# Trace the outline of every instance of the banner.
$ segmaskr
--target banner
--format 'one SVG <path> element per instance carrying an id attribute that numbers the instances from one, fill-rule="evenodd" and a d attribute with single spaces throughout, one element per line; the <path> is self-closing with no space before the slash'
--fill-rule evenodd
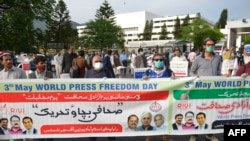
<path id="1" fill-rule="evenodd" d="M 250 125 L 250 79 L 245 79 L 238 77 L 233 78 L 217 77 L 201 78 L 187 77 L 182 79 L 172 80 L 164 78 L 152 79 L 146 81 L 135 79 L 70 79 L 30 80 L 6 80 L 0 82 L 0 117 L 9 119 L 8 135 L 0 135 L 3 138 L 57 138 L 86 137 L 97 136 L 101 137 L 108 136 L 137 136 L 160 135 L 168 134 L 173 135 L 195 134 L 222 133 L 224 125 Z M 178 127 L 176 123 L 181 123 Z"/>

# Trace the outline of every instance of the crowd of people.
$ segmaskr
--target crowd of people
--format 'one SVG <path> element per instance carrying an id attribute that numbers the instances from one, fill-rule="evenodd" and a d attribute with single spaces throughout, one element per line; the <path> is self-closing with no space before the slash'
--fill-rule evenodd
<path id="1" fill-rule="evenodd" d="M 220 56 L 214 53 L 214 46 L 216 42 L 213 38 L 207 37 L 209 38 L 204 39 L 201 52 L 196 52 L 193 48 L 188 56 L 184 56 L 181 49 L 177 47 L 174 48 L 172 53 L 166 50 L 162 53 L 158 53 L 158 49 L 152 51 L 149 47 L 146 53 L 141 47 L 137 51 L 133 50 L 129 53 L 124 50 L 122 50 L 120 54 L 117 50 L 113 51 L 109 49 L 92 55 L 89 60 L 86 56 L 85 52 L 81 50 L 77 53 L 74 52 L 74 46 L 69 46 L 66 53 L 62 55 L 61 51 L 57 51 L 55 56 L 54 56 L 56 75 L 54 76 L 52 71 L 48 68 L 48 62 L 53 58 L 46 56 L 32 56 L 29 64 L 31 72 L 27 74 L 23 69 L 15 67 L 13 56 L 10 51 L 1 52 L 0 57 L 0 80 L 9 79 L 43 79 L 45 80 L 55 78 L 60 78 L 62 74 L 69 73 L 71 68 L 74 63 L 79 67 L 79 78 L 119 78 L 126 75 L 129 71 L 132 76 L 135 68 L 148 68 L 142 78 L 145 80 L 152 78 L 175 78 L 175 73 L 171 70 L 170 63 L 182 61 L 188 62 L 189 76 L 193 76 L 197 77 L 204 76 L 224 76 L 228 77 L 233 76 L 238 76 L 247 77 L 250 73 L 250 53 L 244 51 L 243 55 L 238 55 L 235 50 L 235 48 L 225 48 Z M 134 123 L 138 122 L 138 117 L 132 115 L 128 118 L 128 122 Z M 211 141 L 219 141 L 213 134 L 208 134 L 205 138 Z M 162 135 L 162 141 L 170 141 L 172 140 L 169 135 Z M 183 128 L 183 125 L 174 124 L 172 128 L 177 129 Z M 197 141 L 197 135 L 192 135 L 189 141 Z M 183 118 L 183 115 L 176 115 L 176 122 Z M 152 117 L 153 116 L 146 112 L 144 116 L 149 116 L 151 122 Z M 146 137 L 146 141 L 151 141 L 153 137 L 151 136 Z M 115 137 L 107 137 L 111 141 L 117 140 Z M 89 140 L 94 141 L 98 138 L 92 136 Z M 139 127 L 135 130 L 145 130 L 145 127 Z M 155 121 L 163 117 L 160 115 L 154 119 Z M 152 127 L 152 130 L 159 128 L 164 128 L 162 127 Z M 196 118 L 200 116 L 206 117 L 201 113 Z M 187 123 L 185 128 L 190 128 Z M 5 125 L 6 120 L 2 120 L 4 124 Z M 143 116 L 141 120 L 145 120 Z M 147 127 L 147 129 L 151 129 L 151 127 Z M 189 114 L 195 115 L 190 112 Z"/>

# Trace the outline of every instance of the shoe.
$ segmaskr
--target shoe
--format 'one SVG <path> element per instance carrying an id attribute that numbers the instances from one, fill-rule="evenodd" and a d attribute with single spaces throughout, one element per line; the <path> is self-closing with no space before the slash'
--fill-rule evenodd
<path id="1" fill-rule="evenodd" d="M 205 138 L 210 141 L 219 141 L 218 138 L 213 135 L 205 135 Z"/>
<path id="2" fill-rule="evenodd" d="M 195 136 L 191 136 L 189 140 L 190 141 L 196 141 L 197 139 L 197 137 Z"/>

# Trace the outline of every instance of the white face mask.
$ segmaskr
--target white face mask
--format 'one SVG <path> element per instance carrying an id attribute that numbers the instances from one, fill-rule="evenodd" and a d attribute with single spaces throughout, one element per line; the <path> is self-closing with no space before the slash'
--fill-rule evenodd
<path id="1" fill-rule="evenodd" d="M 101 70 L 103 67 L 103 63 L 99 62 L 98 62 L 94 64 L 94 69 L 97 70 Z"/>

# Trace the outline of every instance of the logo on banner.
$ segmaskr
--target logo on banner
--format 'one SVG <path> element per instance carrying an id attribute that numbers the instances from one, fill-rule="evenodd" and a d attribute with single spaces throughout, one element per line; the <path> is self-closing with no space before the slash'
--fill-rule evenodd
<path id="1" fill-rule="evenodd" d="M 159 103 L 155 101 L 155 102 L 150 105 L 150 110 L 154 112 L 159 112 L 162 108 L 162 107 Z"/>

